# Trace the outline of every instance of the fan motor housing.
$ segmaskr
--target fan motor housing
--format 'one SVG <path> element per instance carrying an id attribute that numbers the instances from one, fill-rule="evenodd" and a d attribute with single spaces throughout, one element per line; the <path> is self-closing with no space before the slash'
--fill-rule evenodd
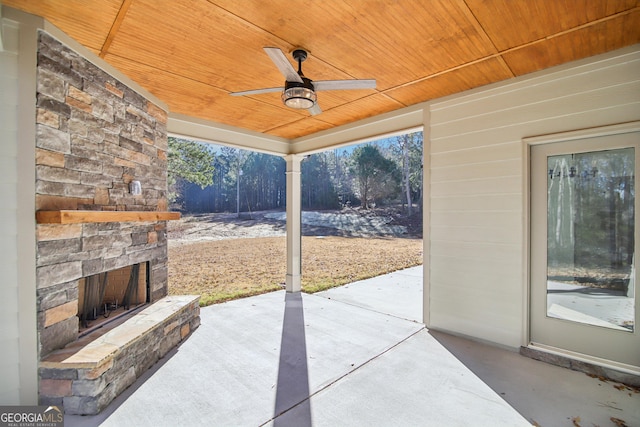
<path id="1" fill-rule="evenodd" d="M 312 80 L 309 79 L 303 76 L 301 76 L 303 83 L 301 83 L 294 81 L 285 81 L 285 91 L 290 88 L 298 87 L 302 87 L 310 90 L 315 92 L 315 88 L 313 85 Z"/>
<path id="2" fill-rule="evenodd" d="M 303 76 L 301 76 L 303 83 L 292 81 L 286 81 L 284 90 L 282 93 L 282 102 L 288 107 L 296 109 L 307 109 L 313 107 L 317 100 L 317 96 L 315 92 L 315 89 L 311 80 Z"/>

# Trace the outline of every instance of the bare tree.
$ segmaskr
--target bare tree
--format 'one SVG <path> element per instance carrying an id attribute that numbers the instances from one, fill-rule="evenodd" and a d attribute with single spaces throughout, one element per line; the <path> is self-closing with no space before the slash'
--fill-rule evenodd
<path id="1" fill-rule="evenodd" d="M 398 137 L 397 140 L 400 145 L 402 157 L 402 181 L 403 189 L 407 206 L 407 214 L 410 216 L 412 213 L 412 203 L 411 191 L 410 172 L 409 149 L 410 142 L 409 139 L 413 135 L 405 134 Z"/>

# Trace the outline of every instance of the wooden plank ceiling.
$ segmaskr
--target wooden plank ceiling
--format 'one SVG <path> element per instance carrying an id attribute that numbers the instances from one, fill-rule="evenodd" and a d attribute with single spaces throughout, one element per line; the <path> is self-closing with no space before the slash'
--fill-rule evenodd
<path id="1" fill-rule="evenodd" d="M 288 139 L 292 139 L 429 100 L 634 44 L 640 42 L 640 0 L 217 0 L 2 0 L 6 5 L 42 16 L 127 75 L 168 104 L 171 111 Z M 231 97 L 230 92 L 283 85 L 283 78 L 263 50 L 265 46 L 279 47 L 288 55 L 294 47 L 304 47 L 311 53 L 303 66 L 305 75 L 315 80 L 356 79 L 377 79 L 377 88 L 373 90 L 318 92 L 318 101 L 324 113 L 312 117 L 304 110 L 292 110 L 282 105 L 279 92 L 243 97 Z"/>

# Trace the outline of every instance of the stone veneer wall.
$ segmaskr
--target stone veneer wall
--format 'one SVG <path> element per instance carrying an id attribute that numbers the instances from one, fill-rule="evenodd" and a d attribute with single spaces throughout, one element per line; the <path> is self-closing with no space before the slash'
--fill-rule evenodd
<path id="1" fill-rule="evenodd" d="M 39 33 L 37 81 L 36 206 L 38 210 L 78 209 L 93 210 L 167 211 L 167 155 L 166 112 L 46 33 Z M 150 261 L 151 302 L 167 295 L 167 262 L 166 221 L 155 222 L 93 223 L 37 226 L 37 289 L 39 348 L 40 358 L 78 338 L 78 278 L 145 261 Z M 142 195 L 129 195 L 128 185 L 133 179 L 142 183 Z"/>

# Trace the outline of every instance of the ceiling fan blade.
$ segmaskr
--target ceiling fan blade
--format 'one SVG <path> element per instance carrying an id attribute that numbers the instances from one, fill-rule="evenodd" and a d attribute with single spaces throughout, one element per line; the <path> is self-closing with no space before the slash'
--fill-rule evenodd
<path id="1" fill-rule="evenodd" d="M 322 111 L 317 102 L 312 107 L 307 110 L 311 115 L 317 115 L 321 113 Z"/>
<path id="2" fill-rule="evenodd" d="M 313 84 L 316 91 L 329 90 L 339 90 L 362 89 L 376 89 L 376 79 L 367 79 L 365 80 L 335 80 L 317 81 L 313 81 Z"/>
<path id="3" fill-rule="evenodd" d="M 264 50 L 288 82 L 293 81 L 303 83 L 303 81 L 291 64 L 287 59 L 281 49 L 272 47 L 264 47 Z"/>
<path id="4" fill-rule="evenodd" d="M 260 94 L 264 93 L 279 92 L 285 89 L 282 87 L 274 87 L 272 88 L 266 88 L 250 90 L 243 91 L 237 92 L 231 92 L 230 95 L 235 96 L 242 96 Z"/>

